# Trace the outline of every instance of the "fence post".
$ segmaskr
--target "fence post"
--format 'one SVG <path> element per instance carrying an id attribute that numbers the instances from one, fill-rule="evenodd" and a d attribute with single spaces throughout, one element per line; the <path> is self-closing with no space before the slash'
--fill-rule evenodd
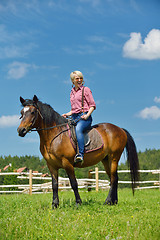
<path id="1" fill-rule="evenodd" d="M 88 178 L 91 179 L 92 179 L 92 174 L 90 173 L 94 170 L 89 170 L 88 173 Z M 88 192 L 91 191 L 91 187 L 89 187 L 93 184 L 92 183 L 88 183 Z"/>
<path id="2" fill-rule="evenodd" d="M 98 167 L 95 168 L 95 172 L 96 184 L 96 190 L 98 193 L 98 186 L 99 188 L 98 183 L 98 178 L 99 180 L 98 171 Z"/>
<path id="3" fill-rule="evenodd" d="M 32 195 L 32 170 L 29 170 L 29 195 Z"/>

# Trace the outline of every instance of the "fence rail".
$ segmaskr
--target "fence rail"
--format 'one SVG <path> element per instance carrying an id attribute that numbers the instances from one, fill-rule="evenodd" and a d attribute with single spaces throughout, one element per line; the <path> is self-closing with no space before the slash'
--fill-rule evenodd
<path id="1" fill-rule="evenodd" d="M 32 181 L 36 179 L 37 180 L 49 180 L 51 181 L 52 177 L 42 177 L 42 173 L 33 173 L 31 169 L 29 172 L 23 173 L 13 173 L 15 172 L 9 173 L 0 173 L 0 176 L 13 175 L 17 175 L 18 180 L 19 179 L 27 179 L 29 180 L 29 184 L 24 184 L 0 185 L 0 188 L 18 188 L 18 190 L 14 190 L 14 191 L 10 190 L 6 191 L 4 190 L 0 191 L 0 193 L 26 193 L 31 195 L 34 193 L 42 193 L 47 192 L 52 190 L 52 182 L 49 182 L 40 184 L 33 184 Z M 109 181 L 107 180 L 103 180 L 99 179 L 99 174 L 106 174 L 106 172 L 104 171 L 98 171 L 98 168 L 95 168 L 95 171 L 89 171 L 90 178 L 81 179 L 77 179 L 79 189 L 83 189 L 85 188 L 89 190 L 90 189 L 95 188 L 98 192 L 99 188 L 104 189 L 109 189 Z M 139 170 L 139 172 L 144 173 L 146 173 L 159 174 L 159 180 L 143 181 L 136 182 L 139 184 L 154 184 L 151 186 L 138 187 L 134 189 L 138 189 L 159 188 L 160 190 L 160 170 Z M 69 178 L 58 177 L 59 183 L 59 188 L 60 190 L 64 190 L 71 189 Z M 119 184 L 131 184 L 131 181 L 118 181 Z M 130 173 L 130 171 L 128 170 L 118 170 L 118 173 Z M 95 175 L 95 178 L 92 178 L 92 175 Z M 41 191 L 42 192 L 37 192 L 37 191 Z"/>
<path id="2" fill-rule="evenodd" d="M 146 173 L 159 174 L 159 181 L 155 180 L 151 181 L 139 181 L 135 183 L 140 184 L 152 183 L 155 185 L 153 186 L 139 187 L 139 186 L 136 188 L 134 189 L 139 190 L 144 189 L 155 188 L 159 188 L 160 190 L 160 169 L 155 169 L 157 170 L 139 170 L 138 172 L 142 173 Z M 107 172 L 103 171 L 98 171 L 98 168 L 95 168 L 95 171 L 90 171 L 91 176 L 92 174 L 96 174 L 95 175 L 98 182 L 99 176 L 99 174 L 103 174 Z M 118 181 L 118 184 L 130 184 L 133 182 L 129 181 Z M 119 170 L 116 172 L 121 173 L 130 173 L 130 170 Z M 98 191 L 98 184 L 96 190 Z"/>

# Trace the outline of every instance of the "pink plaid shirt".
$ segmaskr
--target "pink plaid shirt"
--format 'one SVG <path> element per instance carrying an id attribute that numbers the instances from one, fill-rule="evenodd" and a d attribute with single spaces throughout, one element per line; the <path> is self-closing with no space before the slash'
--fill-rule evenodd
<path id="1" fill-rule="evenodd" d="M 76 92 L 75 88 L 72 88 L 70 95 L 70 99 L 71 105 L 72 114 L 77 113 L 83 112 L 82 111 L 82 92 L 83 86 L 81 86 Z M 84 90 L 84 106 L 83 110 L 84 112 L 88 112 L 91 107 L 94 107 L 96 110 L 96 105 L 94 100 L 92 94 L 91 90 L 87 87 L 85 87 Z"/>

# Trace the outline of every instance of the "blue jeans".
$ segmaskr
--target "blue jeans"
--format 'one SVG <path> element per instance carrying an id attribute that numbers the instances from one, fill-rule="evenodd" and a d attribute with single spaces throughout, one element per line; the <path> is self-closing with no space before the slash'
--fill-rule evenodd
<path id="1" fill-rule="evenodd" d="M 83 114 L 84 113 L 79 113 L 77 114 L 72 114 L 72 119 L 76 121 L 77 122 L 76 129 L 76 135 L 78 144 L 79 152 L 83 157 L 84 153 L 84 135 L 83 133 L 88 130 L 90 129 L 92 122 L 92 118 L 91 116 L 86 120 L 81 119 L 81 117 Z M 79 120 L 80 119 L 82 120 Z"/>

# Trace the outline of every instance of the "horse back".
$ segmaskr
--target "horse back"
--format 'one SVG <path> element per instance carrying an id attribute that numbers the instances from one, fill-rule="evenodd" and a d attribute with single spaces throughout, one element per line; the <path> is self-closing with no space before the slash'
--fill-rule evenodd
<path id="1" fill-rule="evenodd" d="M 121 147 L 122 151 L 126 145 L 127 141 L 127 136 L 124 130 L 121 128 L 113 124 L 109 123 L 101 123 L 91 126 L 96 129 L 99 133 L 101 136 L 103 140 L 105 150 L 106 148 L 108 153 L 108 151 L 116 152 L 114 151 L 119 150 L 120 150 Z"/>

